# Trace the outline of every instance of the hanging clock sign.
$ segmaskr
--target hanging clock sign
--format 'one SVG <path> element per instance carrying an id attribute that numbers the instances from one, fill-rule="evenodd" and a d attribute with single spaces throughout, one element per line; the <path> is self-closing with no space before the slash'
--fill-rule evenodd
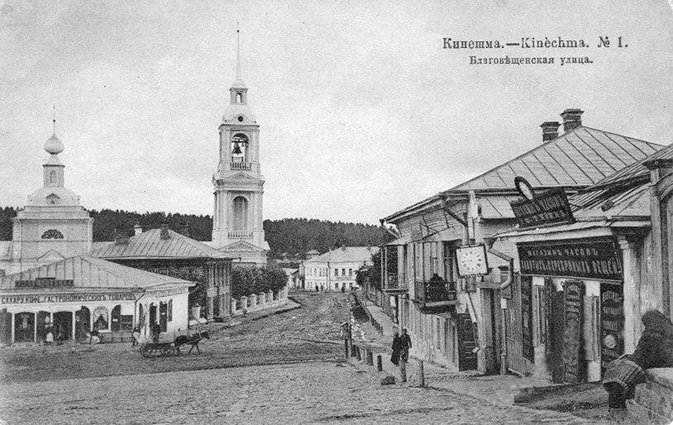
<path id="1" fill-rule="evenodd" d="M 572 211 L 565 192 L 562 188 L 554 188 L 539 193 L 535 193 L 532 187 L 524 177 L 517 176 L 514 181 L 514 185 L 523 198 L 518 200 L 510 201 L 511 208 L 519 224 L 519 228 L 524 228 L 537 227 L 543 225 L 571 223 L 575 221 L 573 215 Z"/>
<path id="2" fill-rule="evenodd" d="M 488 274 L 488 268 L 486 248 L 484 244 L 478 244 L 480 245 L 468 246 L 463 246 L 456 249 L 456 257 L 458 273 L 460 277 Z"/>

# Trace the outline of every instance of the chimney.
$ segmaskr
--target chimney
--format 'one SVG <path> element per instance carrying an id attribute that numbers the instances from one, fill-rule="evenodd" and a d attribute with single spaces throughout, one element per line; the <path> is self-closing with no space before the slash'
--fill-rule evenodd
<path id="1" fill-rule="evenodd" d="M 130 239 L 128 232 L 121 231 L 117 231 L 116 235 L 115 236 L 115 244 L 128 244 Z"/>
<path id="2" fill-rule="evenodd" d="M 134 229 L 134 235 L 136 236 L 142 233 L 143 230 L 139 223 L 136 223 L 134 226 L 133 231 Z"/>
<path id="3" fill-rule="evenodd" d="M 543 122 L 540 126 L 542 129 L 542 137 L 543 143 L 554 139 L 558 137 L 558 129 L 561 123 L 557 122 L 551 122 Z"/>
<path id="4" fill-rule="evenodd" d="M 168 229 L 168 224 L 166 223 L 162 223 L 161 226 L 160 235 L 160 239 L 165 240 L 169 239 L 170 237 Z"/>
<path id="5" fill-rule="evenodd" d="M 581 126 L 582 126 L 581 116 L 583 112 L 579 109 L 567 109 L 560 114 L 563 119 L 564 133 L 567 133 Z"/>

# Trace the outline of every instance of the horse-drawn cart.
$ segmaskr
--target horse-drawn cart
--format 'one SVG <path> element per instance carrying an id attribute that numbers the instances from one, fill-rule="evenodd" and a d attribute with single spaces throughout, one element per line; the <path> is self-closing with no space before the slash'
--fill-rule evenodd
<path id="1" fill-rule="evenodd" d="M 141 343 L 139 350 L 142 356 L 147 358 L 165 356 L 180 355 L 180 346 L 189 345 L 190 347 L 188 354 L 190 354 L 195 347 L 200 355 L 199 343 L 204 339 L 211 339 L 207 330 L 190 335 L 179 335 L 171 342 L 147 342 Z"/>
<path id="2" fill-rule="evenodd" d="M 139 350 L 142 356 L 148 358 L 154 357 L 175 355 L 177 351 L 175 346 L 173 342 L 159 342 L 155 343 L 151 342 L 147 342 L 140 345 L 140 349 Z"/>

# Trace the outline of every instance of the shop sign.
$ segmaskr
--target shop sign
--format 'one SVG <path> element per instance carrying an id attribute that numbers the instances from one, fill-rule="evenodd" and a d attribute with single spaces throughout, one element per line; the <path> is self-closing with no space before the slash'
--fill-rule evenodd
<path id="1" fill-rule="evenodd" d="M 601 300 L 600 304 L 601 336 L 601 364 L 603 372 L 609 363 L 622 355 L 624 350 L 623 336 L 624 320 L 624 314 L 622 290 L 621 286 L 604 283 L 601 283 Z"/>
<path id="2" fill-rule="evenodd" d="M 536 244 L 518 244 L 518 250 L 521 274 L 545 276 L 585 278 L 596 280 L 605 280 L 622 281 L 622 258 L 621 251 L 613 241 L 559 241 Z"/>
<path id="3" fill-rule="evenodd" d="M 15 288 L 42 288 L 65 287 L 73 287 L 75 282 L 71 279 L 65 280 L 56 279 L 52 278 L 37 278 L 34 280 L 19 280 L 15 282 Z"/>
<path id="4" fill-rule="evenodd" d="M 574 218 L 564 190 L 559 188 L 553 189 L 538 193 L 535 193 L 529 183 L 523 177 L 515 177 L 515 185 L 524 198 L 522 199 L 509 202 L 517 220 L 520 228 L 524 228 L 537 227 L 543 225 L 567 223 L 574 223 Z"/>
<path id="5" fill-rule="evenodd" d="M 564 305 L 565 315 L 563 335 L 563 361 L 565 369 L 565 377 L 564 381 L 568 383 L 579 383 L 583 374 L 583 365 L 581 361 L 582 345 L 584 282 L 578 281 L 566 281 L 564 284 Z"/>
<path id="6" fill-rule="evenodd" d="M 532 294 L 532 276 L 521 276 L 521 303 L 522 325 L 522 356 L 532 362 L 534 362 L 533 328 Z"/>
<path id="7" fill-rule="evenodd" d="M 187 292 L 187 288 L 177 288 L 173 289 L 169 289 L 157 291 L 153 291 L 148 294 L 150 295 L 157 298 L 164 297 L 170 297 L 168 296 L 178 295 Z"/>
<path id="8" fill-rule="evenodd" d="M 54 303 L 83 302 L 123 301 L 135 301 L 135 293 L 96 293 L 94 294 L 34 294 L 8 295 L 0 296 L 0 304 L 31 304 Z"/>

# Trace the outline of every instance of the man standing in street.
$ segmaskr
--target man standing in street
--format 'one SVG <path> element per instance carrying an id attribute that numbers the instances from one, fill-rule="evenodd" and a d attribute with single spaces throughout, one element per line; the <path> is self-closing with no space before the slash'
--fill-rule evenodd
<path id="1" fill-rule="evenodd" d="M 407 328 L 402 328 L 402 334 L 399 338 L 400 354 L 400 364 L 401 382 L 406 382 L 406 364 L 409 358 L 409 350 L 412 346 L 411 338 L 407 333 Z"/>

